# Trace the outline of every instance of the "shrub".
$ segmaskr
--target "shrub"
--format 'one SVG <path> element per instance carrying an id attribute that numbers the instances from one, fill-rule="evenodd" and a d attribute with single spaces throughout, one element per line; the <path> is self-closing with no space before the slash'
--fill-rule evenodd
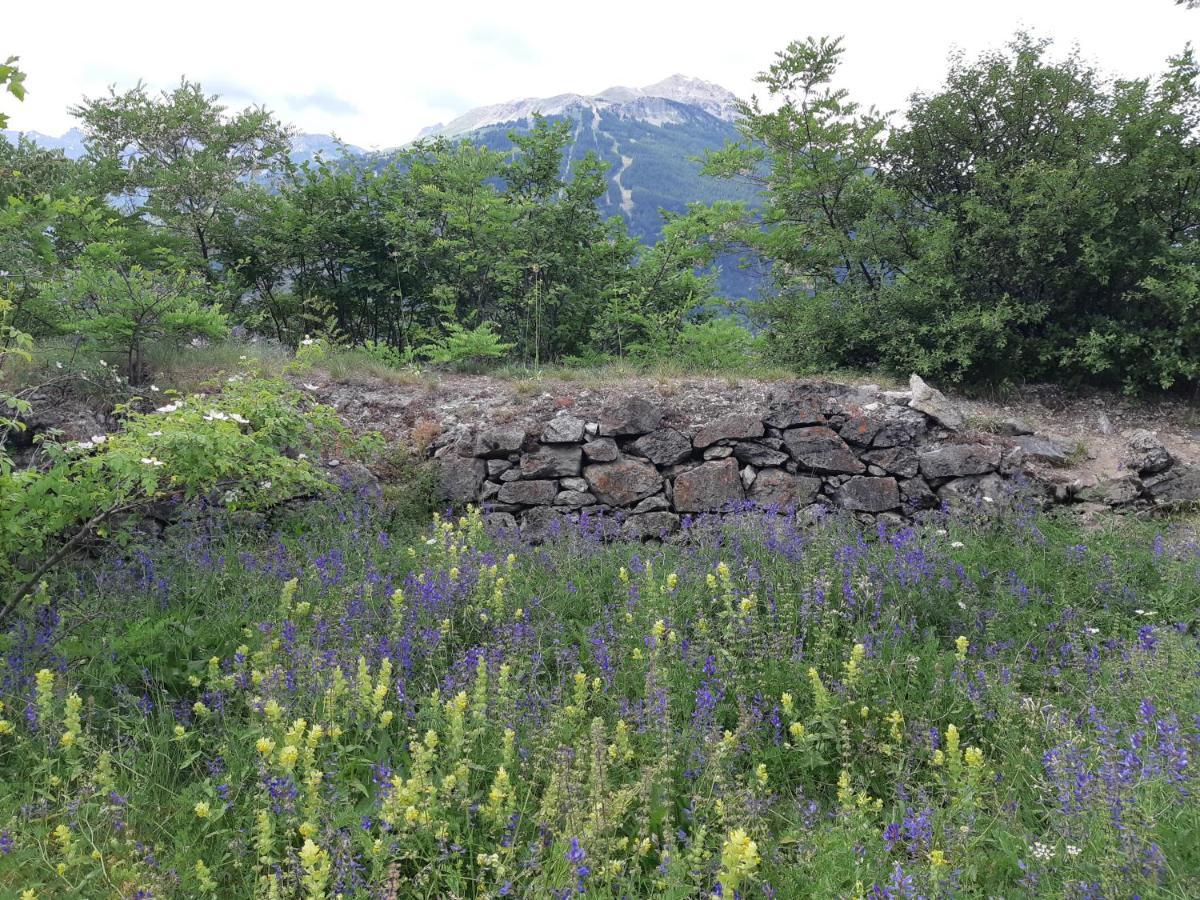
<path id="1" fill-rule="evenodd" d="M 422 348 L 419 353 L 434 363 L 460 369 L 475 369 L 485 363 L 500 359 L 516 345 L 502 342 L 492 323 L 485 322 L 469 330 L 455 322 L 445 322 L 446 335 L 439 340 Z"/>

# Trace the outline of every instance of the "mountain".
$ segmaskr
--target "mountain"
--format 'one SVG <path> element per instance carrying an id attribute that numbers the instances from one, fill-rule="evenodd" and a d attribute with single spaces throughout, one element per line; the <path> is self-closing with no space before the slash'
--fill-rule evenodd
<path id="1" fill-rule="evenodd" d="M 331 135 L 302 133 L 293 137 L 291 158 L 298 163 L 311 160 L 319 154 L 330 160 L 340 158 L 343 154 L 343 148 L 351 155 L 362 156 L 368 151 L 356 146 L 344 144 Z M 68 159 L 78 159 L 85 155 L 84 134 L 79 128 L 72 128 L 58 137 L 34 131 L 24 132 L 6 129 L 0 133 L 7 142 L 14 143 L 22 135 L 34 141 L 37 145 L 46 149 L 60 149 Z"/>
<path id="2" fill-rule="evenodd" d="M 737 97 L 719 85 L 681 75 L 675 75 L 643 88 L 616 86 L 594 95 L 567 93 L 544 98 L 527 98 L 473 109 L 449 122 L 423 129 L 418 138 L 438 137 L 464 138 L 500 151 L 511 149 L 508 132 L 529 130 L 536 112 L 552 120 L 569 121 L 574 139 L 564 159 L 564 168 L 590 150 L 609 164 L 607 193 L 598 201 L 604 212 L 625 217 L 631 233 L 649 244 L 657 240 L 662 226 L 661 210 L 683 212 L 689 202 L 725 199 L 757 203 L 757 195 L 750 186 L 701 176 L 698 156 L 739 138 Z M 734 259 L 722 260 L 719 291 L 729 298 L 755 295 L 760 275 L 738 268 Z"/>

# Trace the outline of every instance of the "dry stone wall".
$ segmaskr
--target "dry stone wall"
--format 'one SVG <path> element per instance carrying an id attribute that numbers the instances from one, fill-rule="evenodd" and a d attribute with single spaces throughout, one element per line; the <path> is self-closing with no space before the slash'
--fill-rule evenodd
<path id="1" fill-rule="evenodd" d="M 565 410 L 545 422 L 486 425 L 434 442 L 445 496 L 455 504 L 482 503 L 493 523 L 524 524 L 534 536 L 564 519 L 604 514 L 629 537 L 665 538 L 679 530 L 682 516 L 720 511 L 751 504 L 776 510 L 839 509 L 865 520 L 897 521 L 944 503 L 982 506 L 1012 495 L 1018 480 L 1026 495 L 1047 502 L 1080 502 L 1113 506 L 1200 499 L 1200 472 L 1174 465 L 1170 455 L 1150 432 L 1137 435 L 1130 443 L 1129 473 L 1120 479 L 1078 489 L 1038 477 L 1040 471 L 1068 460 L 1071 450 L 1014 422 L 1001 423 L 1000 433 L 972 432 L 950 400 L 914 375 L 908 391 L 889 392 L 836 385 L 780 384 L 771 394 L 767 408 L 734 412 L 708 421 L 690 422 L 664 398 L 630 396 L 589 416 Z"/>

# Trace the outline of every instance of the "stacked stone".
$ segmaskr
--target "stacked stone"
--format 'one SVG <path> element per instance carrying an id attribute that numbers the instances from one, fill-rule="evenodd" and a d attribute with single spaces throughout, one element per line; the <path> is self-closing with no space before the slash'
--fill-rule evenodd
<path id="1" fill-rule="evenodd" d="M 692 430 L 671 424 L 662 405 L 634 396 L 604 410 L 595 422 L 562 412 L 534 431 L 515 424 L 485 428 L 470 442 L 441 448 L 444 493 L 453 501 L 484 503 L 493 522 L 514 526 L 519 520 L 536 538 L 567 518 L 605 513 L 630 537 L 664 538 L 679 530 L 681 515 L 716 512 L 747 503 L 780 510 L 841 508 L 865 521 L 902 521 L 905 514 L 946 503 L 985 507 L 1012 492 L 1005 482 L 1035 460 L 1061 466 L 1070 453 L 1054 440 L 1030 434 L 1020 423 L 1010 423 L 1006 434 L 965 433 L 963 418 L 944 396 L 914 376 L 908 392 L 865 393 L 840 386 L 780 388 L 767 412 L 734 412 Z M 1171 463 L 1163 447 L 1148 438 L 1134 442 L 1139 457 L 1132 468 L 1160 479 L 1119 485 L 1120 503 L 1154 490 Z M 1075 491 L 1042 485 L 1045 501 L 1075 499 Z"/>

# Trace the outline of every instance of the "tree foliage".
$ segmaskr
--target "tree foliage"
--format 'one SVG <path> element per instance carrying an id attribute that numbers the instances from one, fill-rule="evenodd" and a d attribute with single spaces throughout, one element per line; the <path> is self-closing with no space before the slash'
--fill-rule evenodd
<path id="1" fill-rule="evenodd" d="M 1050 379 L 1110 383 L 1133 389 L 1195 384 L 1200 377 L 1200 313 L 1195 245 L 1200 234 L 1200 91 L 1196 61 L 1190 49 L 1171 59 L 1158 79 L 1106 80 L 1074 53 L 1051 60 L 1049 42 L 1018 33 L 1006 48 L 971 59 L 955 54 L 942 89 L 912 97 L 903 122 L 887 131 L 885 117 L 857 108 L 844 91 L 831 86 L 843 50 L 839 41 L 793 42 L 759 78 L 773 101 L 768 111 L 752 100 L 742 124 L 746 142 L 711 155 L 707 168 L 714 174 L 758 179 L 768 200 L 761 218 L 742 231 L 745 242 L 774 263 L 778 291 L 767 308 L 775 351 L 789 361 L 809 367 L 848 366 L 922 372 L 954 380 Z"/>

